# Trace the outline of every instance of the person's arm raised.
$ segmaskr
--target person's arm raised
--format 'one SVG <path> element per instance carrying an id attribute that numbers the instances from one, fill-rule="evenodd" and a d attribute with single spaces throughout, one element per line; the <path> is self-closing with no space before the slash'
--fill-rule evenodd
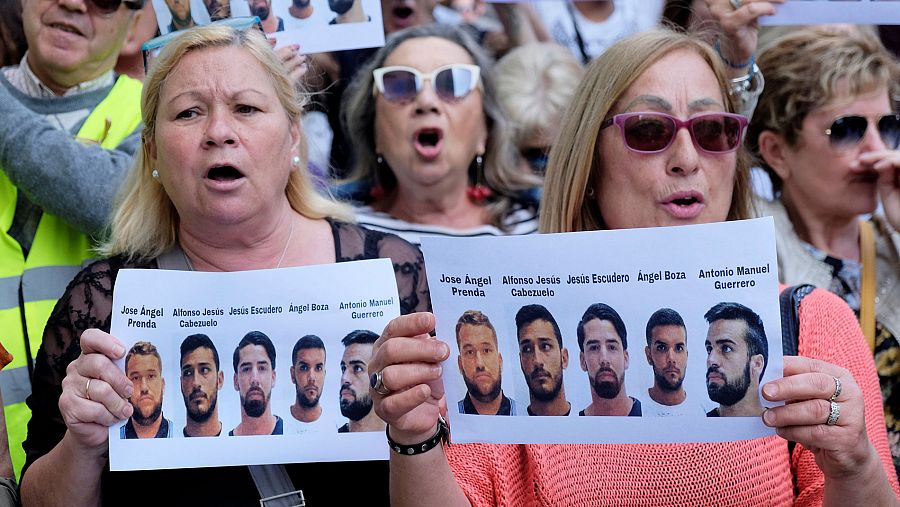
<path id="1" fill-rule="evenodd" d="M 124 355 L 125 347 L 111 335 L 95 329 L 89 329 L 83 333 L 80 340 L 82 354 L 68 366 L 62 384 L 62 394 L 59 399 L 59 409 L 67 428 L 63 439 L 47 454 L 36 460 L 22 477 L 21 494 L 23 506 L 96 505 L 101 504 L 101 475 L 107 462 L 108 442 L 108 427 L 131 415 L 134 407 L 128 402 L 133 390 L 133 384 L 113 362 Z"/>
<path id="2" fill-rule="evenodd" d="M 776 4 L 781 4 L 785 0 L 744 0 L 739 3 L 740 7 L 736 8 L 730 0 L 705 0 L 711 14 L 718 26 L 717 44 L 716 48 L 723 60 L 727 64 L 730 77 L 735 78 L 746 75 L 750 71 L 754 61 L 758 43 L 759 17 L 776 14 Z"/>
<path id="3" fill-rule="evenodd" d="M 375 343 L 369 374 L 381 373 L 383 386 L 391 392 L 383 396 L 371 388 L 376 412 L 387 424 L 391 439 L 403 445 L 411 445 L 426 441 L 436 433 L 439 415 L 447 412 L 440 363 L 450 355 L 447 344 L 429 335 L 434 326 L 434 316 L 429 313 L 416 313 L 393 319 L 386 327 L 382 335 Z M 390 451 L 390 481 L 391 503 L 395 506 L 439 505 L 444 506 L 468 506 L 469 502 L 454 478 L 442 446 L 438 445 L 429 451 L 414 455 L 403 455 Z"/>

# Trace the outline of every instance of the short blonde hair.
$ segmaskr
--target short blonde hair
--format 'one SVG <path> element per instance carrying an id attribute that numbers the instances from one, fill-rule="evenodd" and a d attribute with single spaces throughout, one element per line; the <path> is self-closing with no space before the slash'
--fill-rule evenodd
<path id="1" fill-rule="evenodd" d="M 191 52 L 214 48 L 235 47 L 247 51 L 262 67 L 271 80 L 277 96 L 290 122 L 300 128 L 300 118 L 305 99 L 262 33 L 255 29 L 236 29 L 231 27 L 210 25 L 187 30 L 165 47 L 144 82 L 141 107 L 144 125 L 141 138 L 142 146 L 120 191 L 112 217 L 109 240 L 98 249 L 105 256 L 122 255 L 133 260 L 147 260 L 157 257 L 172 247 L 177 238 L 178 215 L 174 205 L 162 186 L 153 179 L 148 145 L 155 137 L 159 104 L 162 87 L 184 57 Z M 301 169 L 291 171 L 285 191 L 291 207 L 299 213 L 310 218 L 332 217 L 350 222 L 354 217 L 348 207 L 317 191 L 306 169 L 307 151 L 305 139 L 301 134 L 300 147 Z"/>
<path id="2" fill-rule="evenodd" d="M 562 117 L 584 73 L 584 68 L 568 49 L 555 43 L 533 43 L 516 48 L 504 56 L 495 67 L 496 86 L 498 99 L 513 128 L 513 141 L 521 149 L 528 140 L 536 135 L 554 135 L 562 121 Z"/>
<path id="3" fill-rule="evenodd" d="M 886 87 L 891 100 L 900 88 L 900 75 L 897 63 L 872 32 L 855 28 L 848 30 L 839 30 L 832 27 L 806 27 L 775 40 L 760 53 L 758 64 L 766 80 L 766 86 L 759 100 L 747 134 L 747 148 L 769 174 L 776 192 L 781 192 L 782 181 L 762 157 L 759 146 L 759 135 L 766 130 L 780 135 L 791 147 L 795 145 L 804 120 L 808 114 L 840 97 L 854 97 Z"/>
<path id="4" fill-rule="evenodd" d="M 607 229 L 595 200 L 586 198 L 587 187 L 597 182 L 602 163 L 598 142 L 600 125 L 608 117 L 620 98 L 637 79 L 658 60 L 673 51 L 681 49 L 693 50 L 703 58 L 715 74 L 728 112 L 735 112 L 736 105 L 728 93 L 729 82 L 720 59 L 710 46 L 695 37 L 665 29 L 654 29 L 631 36 L 616 43 L 588 66 L 586 75 L 576 92 L 566 113 L 562 128 L 551 150 L 545 181 L 540 228 L 541 232 L 564 232 Z M 738 152 L 736 171 L 728 220 L 749 218 L 751 213 L 748 159 L 741 148 Z"/>

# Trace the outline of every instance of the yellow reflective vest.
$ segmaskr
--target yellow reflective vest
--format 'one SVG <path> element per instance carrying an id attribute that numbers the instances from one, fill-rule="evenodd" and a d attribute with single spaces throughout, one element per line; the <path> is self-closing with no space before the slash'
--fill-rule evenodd
<path id="1" fill-rule="evenodd" d="M 0 340 L 13 357 L 13 361 L 0 372 L 0 380 L 11 456 L 17 479 L 25 460 L 22 444 L 26 435 L 30 412 L 24 401 L 31 392 L 30 366 L 40 346 L 44 328 L 52 310 L 68 284 L 91 256 L 91 242 L 87 236 L 71 227 L 64 219 L 47 213 L 42 214 L 28 256 L 24 257 L 21 245 L 7 233 L 12 225 L 17 203 L 17 189 L 10 181 L 4 171 L 0 170 Z M 76 136 L 81 140 L 96 142 L 105 149 L 114 149 L 140 125 L 141 82 L 121 75 L 105 99 L 98 104 L 88 117 Z"/>

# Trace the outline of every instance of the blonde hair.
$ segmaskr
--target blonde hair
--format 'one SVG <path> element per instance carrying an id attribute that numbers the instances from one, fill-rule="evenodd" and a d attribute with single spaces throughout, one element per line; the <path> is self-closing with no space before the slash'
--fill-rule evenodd
<path id="1" fill-rule="evenodd" d="M 840 30 L 830 27 L 808 27 L 774 40 L 760 55 L 758 64 L 766 80 L 766 86 L 759 100 L 747 134 L 747 148 L 769 174 L 776 192 L 781 192 L 782 181 L 761 156 L 758 142 L 760 133 L 770 131 L 779 135 L 791 146 L 795 146 L 803 123 L 808 114 L 840 97 L 854 97 L 886 87 L 890 98 L 896 96 L 900 80 L 897 63 L 872 32 L 860 29 Z"/>
<path id="2" fill-rule="evenodd" d="M 591 63 L 567 110 L 562 128 L 551 150 L 545 181 L 540 224 L 540 232 L 562 232 L 607 229 L 595 199 L 586 199 L 588 186 L 596 184 L 602 164 L 598 143 L 600 125 L 611 113 L 619 99 L 638 78 L 659 59 L 673 51 L 681 49 L 693 50 L 706 61 L 716 76 L 728 112 L 735 112 L 737 106 L 728 94 L 729 82 L 722 64 L 713 49 L 695 37 L 665 29 L 655 29 L 631 36 L 618 42 Z M 738 152 L 736 171 L 728 220 L 749 218 L 751 214 L 748 159 L 741 148 Z"/>
<path id="3" fill-rule="evenodd" d="M 533 43 L 516 48 L 504 56 L 495 67 L 497 95 L 501 106 L 509 118 L 513 128 L 513 140 L 520 149 L 532 136 L 554 135 L 562 121 L 562 117 L 584 73 L 584 68 L 568 49 L 554 43 Z"/>
<path id="4" fill-rule="evenodd" d="M 225 26 L 203 26 L 187 30 L 165 47 L 144 82 L 141 106 L 144 125 L 141 138 L 142 145 L 118 195 L 111 222 L 109 240 L 98 249 L 103 256 L 123 255 L 132 260 L 147 260 L 157 257 L 172 247 L 177 240 L 178 215 L 174 205 L 162 186 L 153 178 L 149 152 L 149 142 L 155 137 L 161 90 L 167 79 L 187 54 L 206 49 L 232 47 L 240 48 L 252 55 L 272 81 L 276 94 L 290 121 L 300 129 L 300 118 L 305 99 L 262 33 L 253 28 L 243 30 Z M 291 207 L 297 212 L 309 218 L 332 218 L 351 222 L 353 218 L 350 208 L 317 191 L 306 169 L 307 151 L 305 137 L 301 135 L 299 150 L 301 170 L 291 170 L 285 192 Z"/>

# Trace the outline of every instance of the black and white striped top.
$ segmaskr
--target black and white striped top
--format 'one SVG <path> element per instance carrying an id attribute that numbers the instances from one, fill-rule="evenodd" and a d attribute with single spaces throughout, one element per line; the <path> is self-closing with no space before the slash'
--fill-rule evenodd
<path id="1" fill-rule="evenodd" d="M 438 225 L 412 223 L 398 219 L 384 212 L 377 211 L 368 206 L 363 206 L 355 208 L 355 213 L 358 224 L 370 229 L 394 234 L 413 244 L 420 246 L 422 237 L 427 236 L 450 237 L 466 237 L 537 234 L 539 221 L 537 211 L 531 208 L 521 207 L 515 207 L 504 219 L 505 231 L 492 225 L 488 224 L 468 229 L 456 229 Z"/>

